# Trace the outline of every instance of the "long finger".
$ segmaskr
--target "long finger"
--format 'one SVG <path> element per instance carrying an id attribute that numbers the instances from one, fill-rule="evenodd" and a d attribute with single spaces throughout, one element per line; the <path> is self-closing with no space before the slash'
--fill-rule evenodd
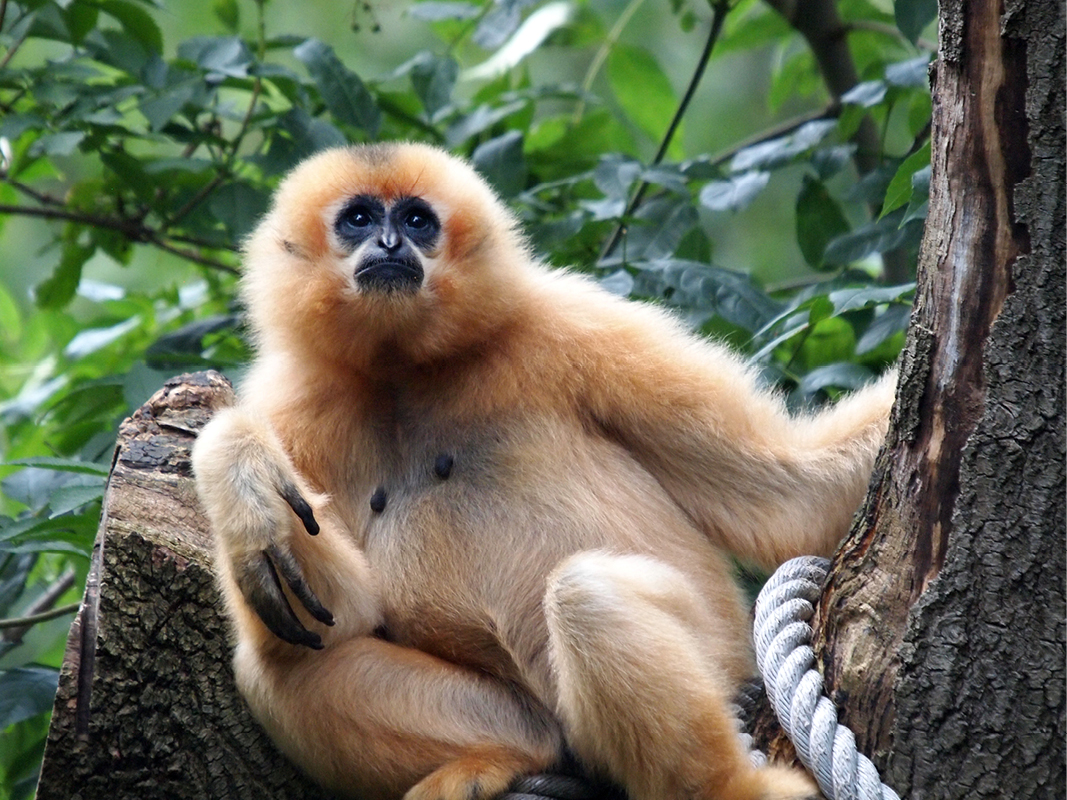
<path id="1" fill-rule="evenodd" d="M 317 620 L 327 625 L 334 625 L 333 615 L 323 606 L 306 581 L 298 563 L 291 553 L 275 545 L 271 545 L 266 552 L 286 583 L 305 608 Z"/>
<path id="2" fill-rule="evenodd" d="M 317 535 L 320 529 L 311 507 L 295 485 L 287 481 L 280 487 L 280 494 L 300 519 L 308 533 L 312 535 Z"/>
<path id="3" fill-rule="evenodd" d="M 242 593 L 249 604 L 267 627 L 274 635 L 291 644 L 305 646 L 315 649 L 322 649 L 323 645 L 319 635 L 306 629 L 295 615 L 284 594 L 276 570 L 265 550 L 235 569 L 235 578 Z"/>

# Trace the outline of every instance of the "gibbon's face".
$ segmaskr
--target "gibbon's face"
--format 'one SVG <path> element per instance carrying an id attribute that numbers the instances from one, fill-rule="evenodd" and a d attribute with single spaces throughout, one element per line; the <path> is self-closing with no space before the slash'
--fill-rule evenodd
<path id="1" fill-rule="evenodd" d="M 328 150 L 299 165 L 280 185 L 271 211 L 247 242 L 242 291 L 261 350 L 273 348 L 358 365 L 392 359 L 422 360 L 445 355 L 490 336 L 513 307 L 511 301 L 529 273 L 530 261 L 513 217 L 468 164 L 432 147 L 413 144 L 386 144 Z"/>
<path id="2" fill-rule="evenodd" d="M 429 203 L 419 197 L 401 197 L 387 205 L 378 197 L 370 195 L 356 195 L 338 214 L 334 223 L 334 233 L 342 246 L 351 248 L 355 265 L 353 276 L 357 288 L 363 292 L 417 292 L 421 287 L 424 277 L 423 259 L 432 256 L 441 234 L 441 222 Z"/>

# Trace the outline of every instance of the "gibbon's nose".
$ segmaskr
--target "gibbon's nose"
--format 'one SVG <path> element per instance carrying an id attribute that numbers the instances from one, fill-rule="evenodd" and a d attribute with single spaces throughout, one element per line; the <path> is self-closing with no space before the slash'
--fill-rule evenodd
<path id="1" fill-rule="evenodd" d="M 399 249 L 403 242 L 403 239 L 396 227 L 391 224 L 389 224 L 384 227 L 378 241 L 379 246 L 386 251 L 391 253 Z"/>

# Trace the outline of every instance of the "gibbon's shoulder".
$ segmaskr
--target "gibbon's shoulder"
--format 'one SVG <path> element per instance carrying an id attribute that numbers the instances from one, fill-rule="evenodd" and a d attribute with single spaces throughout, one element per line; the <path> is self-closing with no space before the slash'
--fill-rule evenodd
<path id="1" fill-rule="evenodd" d="M 649 348 L 667 348 L 675 352 L 691 351 L 700 358 L 712 353 L 740 361 L 727 347 L 694 332 L 687 327 L 684 320 L 672 309 L 644 300 L 626 298 L 608 291 L 589 276 L 567 269 L 553 269 L 538 265 L 537 272 L 532 284 L 537 304 L 542 312 L 537 316 L 543 320 L 557 320 L 576 333 L 582 332 L 607 344 L 613 342 L 619 345 L 630 344 L 644 352 Z"/>

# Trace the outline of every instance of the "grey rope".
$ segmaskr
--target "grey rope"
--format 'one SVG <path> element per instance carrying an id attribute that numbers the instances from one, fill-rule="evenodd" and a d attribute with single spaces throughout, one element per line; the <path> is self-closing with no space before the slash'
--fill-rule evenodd
<path id="1" fill-rule="evenodd" d="M 853 733 L 837 722 L 837 712 L 832 702 L 824 696 L 822 678 L 814 668 L 815 657 L 811 645 L 812 629 L 808 623 L 814 612 L 814 605 L 829 568 L 829 560 L 815 557 L 802 557 L 786 562 L 771 576 L 757 598 L 754 631 L 757 665 L 762 676 L 771 705 L 803 764 L 814 774 L 821 790 L 829 800 L 899 800 L 899 795 L 881 782 L 875 767 L 863 754 L 858 754 Z"/>

